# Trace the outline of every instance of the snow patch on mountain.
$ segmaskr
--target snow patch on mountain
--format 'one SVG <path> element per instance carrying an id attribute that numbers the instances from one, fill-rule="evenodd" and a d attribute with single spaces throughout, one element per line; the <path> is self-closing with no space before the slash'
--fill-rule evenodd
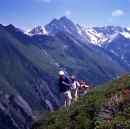
<path id="1" fill-rule="evenodd" d="M 78 33 L 86 39 L 86 40 L 95 45 L 100 46 L 104 45 L 105 43 L 109 43 L 113 41 L 117 36 L 121 35 L 125 38 L 130 39 L 130 32 L 128 28 L 119 27 L 113 26 L 97 27 L 88 27 L 85 25 L 77 25 Z"/>
<path id="2" fill-rule="evenodd" d="M 24 34 L 30 36 L 32 36 L 32 34 L 28 33 L 32 30 L 30 29 L 26 29 L 28 30 L 24 31 Z"/>
<path id="3" fill-rule="evenodd" d="M 119 56 L 118 53 L 117 53 L 113 50 L 112 49 L 109 51 L 118 57 Z"/>
<path id="4" fill-rule="evenodd" d="M 130 27 L 127 27 L 127 30 L 130 31 Z"/>
<path id="5" fill-rule="evenodd" d="M 99 33 L 92 27 L 88 27 L 84 25 L 82 26 L 83 25 L 79 25 L 77 26 L 78 30 L 78 33 L 84 37 L 85 39 L 86 37 L 86 41 L 87 40 L 91 43 L 96 45 L 101 46 L 102 43 L 108 40 L 108 39 L 103 33 Z"/>
<path id="6" fill-rule="evenodd" d="M 28 30 L 24 33 L 31 36 L 36 35 L 48 35 L 48 33 L 44 26 L 38 26 L 34 27 L 32 30 Z"/>
<path id="7" fill-rule="evenodd" d="M 121 33 L 124 37 L 130 39 L 130 32 L 125 32 L 125 31 Z"/>

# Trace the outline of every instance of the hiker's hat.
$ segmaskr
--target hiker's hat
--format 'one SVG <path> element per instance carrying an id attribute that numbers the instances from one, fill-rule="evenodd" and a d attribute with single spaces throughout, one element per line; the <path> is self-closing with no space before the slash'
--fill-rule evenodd
<path id="1" fill-rule="evenodd" d="M 61 76 L 65 75 L 64 71 L 59 71 L 59 75 Z"/>

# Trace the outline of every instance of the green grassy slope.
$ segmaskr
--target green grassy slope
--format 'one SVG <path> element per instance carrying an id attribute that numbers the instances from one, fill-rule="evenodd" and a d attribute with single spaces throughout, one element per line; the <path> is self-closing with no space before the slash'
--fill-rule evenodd
<path id="1" fill-rule="evenodd" d="M 128 129 L 130 128 L 130 106 L 129 101 L 130 103 L 129 95 L 125 95 L 124 92 L 129 86 L 130 88 L 130 76 L 126 75 L 123 77 L 113 81 L 108 84 L 107 85 L 96 88 L 89 92 L 89 94 L 80 99 L 77 103 L 73 104 L 69 109 L 60 109 L 60 110 L 53 113 L 48 114 L 48 117 L 36 123 L 32 128 L 33 129 L 117 129 L 121 128 Z M 111 99 L 115 97 L 113 96 L 119 96 L 117 97 L 117 101 Z"/>

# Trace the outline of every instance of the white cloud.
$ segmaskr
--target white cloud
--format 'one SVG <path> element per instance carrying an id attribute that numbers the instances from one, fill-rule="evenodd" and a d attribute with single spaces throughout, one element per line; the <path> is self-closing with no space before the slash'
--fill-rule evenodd
<path id="1" fill-rule="evenodd" d="M 66 10 L 65 13 L 66 16 L 71 16 L 72 12 L 70 10 Z"/>
<path id="2" fill-rule="evenodd" d="M 47 3 L 51 3 L 52 0 L 37 0 L 35 1 Z"/>
<path id="3" fill-rule="evenodd" d="M 123 16 L 125 14 L 123 10 L 119 9 L 116 10 L 115 9 L 112 13 L 112 16 L 117 16 L 115 17 Z"/>

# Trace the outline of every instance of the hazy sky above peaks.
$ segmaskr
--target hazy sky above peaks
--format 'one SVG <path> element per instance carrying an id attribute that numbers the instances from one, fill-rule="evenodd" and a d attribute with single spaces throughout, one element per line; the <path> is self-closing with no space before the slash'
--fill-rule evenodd
<path id="1" fill-rule="evenodd" d="M 25 29 L 28 29 L 34 27 L 32 26 L 40 25 L 44 25 L 48 23 L 54 18 L 58 18 L 64 16 L 66 16 L 76 23 L 85 24 L 89 26 L 96 26 L 113 25 L 126 26 L 130 27 L 130 0 L 0 0 L 0 23 L 5 25 L 9 24 L 13 24 L 18 27 Z"/>

